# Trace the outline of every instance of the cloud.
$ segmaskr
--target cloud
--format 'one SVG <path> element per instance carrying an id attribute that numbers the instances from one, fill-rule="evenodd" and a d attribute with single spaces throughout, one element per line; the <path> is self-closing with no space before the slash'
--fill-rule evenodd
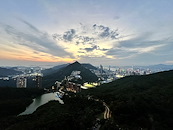
<path id="1" fill-rule="evenodd" d="M 63 35 L 63 39 L 66 41 L 72 41 L 73 37 L 74 38 L 76 30 L 75 32 L 75 29 L 70 29 L 70 30 L 64 33 Z"/>
<path id="2" fill-rule="evenodd" d="M 106 26 L 94 24 L 95 25 L 85 25 L 81 23 L 80 23 L 78 28 L 74 29 L 75 28 L 72 28 L 60 34 L 55 33 L 55 34 L 52 35 L 53 39 L 54 39 L 60 43 L 67 50 L 72 53 L 78 58 L 82 58 L 80 57 L 84 55 L 85 52 L 88 56 L 96 56 L 105 55 L 105 54 L 113 45 L 115 41 L 118 41 L 119 33 L 118 35 L 118 30 L 111 29 L 111 28 Z"/>
<path id="3" fill-rule="evenodd" d="M 97 35 L 101 38 L 103 38 L 118 39 L 119 33 L 118 35 L 118 30 L 112 30 L 108 27 L 101 25 L 94 24 L 93 26 L 94 32 L 94 33 L 99 34 Z"/>
<path id="4" fill-rule="evenodd" d="M 72 29 L 71 29 L 67 31 L 62 34 L 56 34 L 56 33 L 52 35 L 54 39 L 59 40 L 57 41 L 62 41 L 62 40 L 67 42 L 72 41 L 77 41 L 77 44 L 81 43 L 84 44 L 90 44 L 97 43 L 100 39 L 104 40 L 105 39 L 116 40 L 120 37 L 119 36 L 118 30 L 110 29 L 110 27 L 102 26 L 104 25 L 99 25 L 95 24 L 91 26 L 84 26 L 81 22 L 80 24 L 80 28 L 78 30 Z"/>
<path id="5" fill-rule="evenodd" d="M 158 37 L 157 40 L 153 38 L 154 33 L 152 32 L 146 32 L 141 34 L 135 35 L 130 35 L 124 36 L 119 34 L 118 29 L 113 29 L 107 26 L 95 24 L 93 25 L 85 25 L 81 23 L 80 22 L 80 27 L 75 29 L 71 29 L 61 34 L 55 34 L 53 35 L 54 39 L 58 41 L 59 42 L 63 42 L 63 45 L 70 50 L 75 53 L 76 57 L 81 58 L 81 59 L 91 57 L 95 57 L 94 60 L 98 57 L 105 57 L 112 60 L 114 59 L 121 61 L 123 60 L 138 59 L 139 62 L 140 56 L 144 58 L 146 56 L 151 55 L 157 57 L 164 54 L 165 53 L 167 54 L 166 50 L 168 50 L 168 48 L 166 48 L 172 44 L 168 43 L 165 39 L 158 40 Z M 65 37 L 62 35 L 66 34 L 67 36 Z M 70 31 L 73 30 L 75 31 Z"/>
<path id="6" fill-rule="evenodd" d="M 95 43 L 95 39 L 92 37 L 80 35 L 76 34 L 76 33 L 75 29 L 69 29 L 71 30 L 66 32 L 62 35 L 60 34 L 56 34 L 56 33 L 52 35 L 53 39 L 57 40 L 58 41 L 71 42 L 75 42 L 77 46 L 79 43 L 80 45 L 80 43 L 84 45 L 87 44 L 91 44 Z"/>
<path id="7" fill-rule="evenodd" d="M 120 16 L 114 16 L 113 19 L 116 20 L 120 19 Z"/>
<path id="8" fill-rule="evenodd" d="M 96 46 L 94 46 L 90 48 L 84 48 L 84 50 L 86 50 L 88 52 L 92 51 L 99 48 L 97 47 L 99 46 L 94 45 Z"/>
<path id="9" fill-rule="evenodd" d="M 42 32 L 38 29 L 26 21 L 22 20 L 20 21 L 29 29 L 23 30 L 25 31 L 20 31 L 12 26 L 8 25 L 3 25 L 3 27 L 6 33 L 12 38 L 15 43 L 25 46 L 26 46 L 36 51 L 42 52 L 50 54 L 54 56 L 63 57 L 72 57 L 72 54 L 71 54 L 67 52 L 54 41 L 53 41 L 52 37 L 49 36 L 46 32 Z"/>
<path id="10" fill-rule="evenodd" d="M 166 61 L 165 63 L 169 64 L 173 64 L 173 60 L 171 61 Z"/>
<path id="11" fill-rule="evenodd" d="M 40 33 L 40 31 L 38 29 L 28 22 L 22 19 L 18 18 L 19 20 L 25 24 L 32 30 L 35 32 Z"/>
<path id="12" fill-rule="evenodd" d="M 152 40 L 150 39 L 151 35 L 151 33 L 147 33 L 149 34 L 144 34 L 140 36 L 133 38 L 127 40 L 121 41 L 115 46 L 106 52 L 107 55 L 111 55 L 117 57 L 115 58 L 124 59 L 131 58 L 137 56 L 141 55 L 139 54 L 147 53 L 151 53 L 152 55 L 156 53 L 158 51 L 160 52 L 161 49 L 164 49 L 162 48 L 168 45 L 163 41 L 165 40 Z"/>
<path id="13" fill-rule="evenodd" d="M 135 36 L 137 37 L 133 36 L 132 38 L 125 40 L 123 40 L 119 41 L 119 47 L 123 46 L 124 47 L 128 47 L 126 48 L 130 47 L 132 48 L 135 47 L 140 47 L 138 46 L 142 47 L 146 47 L 151 45 L 155 45 L 161 42 L 158 40 L 153 40 L 151 39 L 153 34 L 152 32 L 145 32 L 147 33 L 142 33 L 142 34 Z"/>

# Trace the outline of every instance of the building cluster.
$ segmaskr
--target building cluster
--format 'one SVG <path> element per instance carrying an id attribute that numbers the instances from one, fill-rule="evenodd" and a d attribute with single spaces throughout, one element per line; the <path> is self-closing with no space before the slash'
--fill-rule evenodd
<path id="1" fill-rule="evenodd" d="M 52 86 L 52 89 L 56 89 L 60 90 L 58 89 L 63 89 L 64 91 L 68 91 L 72 92 L 77 93 L 81 91 L 81 86 L 82 86 L 81 84 L 76 82 L 77 81 L 82 79 L 82 77 L 80 75 L 80 71 L 73 71 L 70 76 L 65 77 L 64 80 L 63 80 L 60 82 L 57 81 L 55 82 L 56 86 Z"/>
<path id="2" fill-rule="evenodd" d="M 30 75 L 30 76 L 36 73 L 39 73 L 40 74 L 42 70 L 42 68 L 40 67 L 29 67 L 19 66 L 21 67 L 16 67 L 16 69 L 14 70 L 20 71 L 24 74 L 26 75 Z"/>
<path id="3" fill-rule="evenodd" d="M 27 86 L 27 78 L 22 76 L 18 76 L 20 77 L 17 77 L 16 84 L 17 88 L 26 88 Z"/>
<path id="4" fill-rule="evenodd" d="M 145 75 L 150 74 L 153 72 L 149 69 L 144 68 L 130 67 L 113 67 L 107 66 L 109 67 L 103 67 L 101 64 L 99 68 L 98 66 L 98 69 L 93 70 L 89 70 L 91 71 L 95 74 L 96 74 L 98 78 L 98 82 L 99 84 L 108 83 L 112 81 L 126 76 L 135 75 Z"/>
<path id="5" fill-rule="evenodd" d="M 27 82 L 33 82 L 32 85 L 34 85 L 30 87 L 42 88 L 42 75 L 37 75 L 32 77 L 28 77 L 23 75 L 20 76 L 19 75 L 16 79 L 16 87 L 19 88 L 26 88 L 27 86 Z M 32 79 L 29 81 L 27 80 Z"/>
<path id="6" fill-rule="evenodd" d="M 0 82 L 1 86 L 14 86 L 12 87 L 16 86 L 18 88 L 22 88 L 33 87 L 42 88 L 42 78 L 43 76 L 41 72 L 42 68 L 40 67 L 25 67 L 19 66 L 21 67 L 15 67 L 13 68 L 14 70 L 22 72 L 22 74 L 18 75 L 20 74 L 13 75 L 9 75 L 5 77 L 0 77 Z"/>
<path id="7" fill-rule="evenodd" d="M 35 87 L 38 88 L 42 88 L 42 76 L 41 75 L 37 75 L 35 78 Z"/>
<path id="8" fill-rule="evenodd" d="M 68 91 L 75 92 L 73 93 L 81 92 L 81 85 L 76 83 L 71 82 L 67 82 L 66 85 L 66 90 Z"/>

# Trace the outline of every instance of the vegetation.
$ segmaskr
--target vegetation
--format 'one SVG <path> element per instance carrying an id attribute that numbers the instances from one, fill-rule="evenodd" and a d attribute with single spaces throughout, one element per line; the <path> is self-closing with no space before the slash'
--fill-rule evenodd
<path id="1" fill-rule="evenodd" d="M 11 69 L 4 68 L 0 67 L 0 77 L 4 77 L 9 75 L 13 75 L 22 74 L 22 72 Z"/>
<path id="2" fill-rule="evenodd" d="M 0 129 L 10 129 L 8 130 L 17 129 L 60 129 L 64 130 L 73 129 L 80 130 L 91 129 L 96 123 L 96 118 L 100 117 L 101 113 L 103 114 L 104 110 L 103 102 L 105 102 L 111 111 L 112 118 L 108 120 L 100 120 L 101 127 L 99 128 L 102 130 L 117 130 L 120 128 L 123 130 L 138 130 L 142 128 L 145 130 L 150 130 L 154 129 L 159 130 L 172 130 L 173 128 L 173 75 L 173 70 L 149 75 L 139 76 L 129 76 L 115 81 L 108 84 L 104 84 L 99 87 L 94 88 L 86 90 L 84 90 L 80 93 L 76 95 L 69 93 L 70 98 L 64 98 L 65 105 L 60 104 L 56 101 L 52 101 L 38 108 L 33 114 L 24 116 L 1 118 L 0 123 Z M 3 91 L 0 95 L 2 100 L 11 95 L 10 90 L 8 90 L 8 95 L 3 96 Z M 23 92 L 20 92 L 18 99 L 27 95 L 28 94 L 22 95 Z M 19 89 L 19 91 L 30 91 L 23 89 Z M 9 100 L 13 100 L 12 96 Z M 91 97 L 89 101 L 87 97 Z M 15 89 L 11 91 L 15 92 Z M 96 99 L 101 99 L 97 101 Z M 6 110 L 11 110 L 6 108 Z"/>
<path id="3" fill-rule="evenodd" d="M 58 72 L 58 70 L 68 66 L 70 64 L 61 64 L 63 65 L 58 65 L 48 69 L 42 70 L 42 72 L 44 76 L 52 74 L 56 72 Z M 91 69 L 96 70 L 99 69 L 94 66 L 90 64 L 84 63 L 80 65 L 82 65 L 82 66 L 88 69 Z"/>
<path id="4" fill-rule="evenodd" d="M 0 87 L 0 119 L 10 116 L 15 115 L 17 115 L 24 111 L 29 104 L 32 103 L 32 99 L 37 96 L 43 94 L 44 91 L 39 89 L 33 89 L 35 88 L 30 89 L 20 88 L 22 89 L 16 88 L 4 87 Z"/>
<path id="5" fill-rule="evenodd" d="M 44 76 L 57 72 L 58 70 L 63 68 L 69 65 L 70 64 L 61 64 L 63 65 L 54 66 L 54 67 L 42 70 L 42 72 Z"/>
<path id="6" fill-rule="evenodd" d="M 15 80 L 11 78 L 8 80 L 2 80 L 1 78 L 0 83 L 0 87 L 16 87 L 16 80 Z"/>
<path id="7" fill-rule="evenodd" d="M 87 63 L 83 63 L 82 66 L 86 67 L 85 68 L 94 70 L 98 70 L 98 68 L 96 68 L 96 67 L 92 65 Z"/>
<path id="8" fill-rule="evenodd" d="M 84 91 L 83 94 L 86 95 L 91 95 L 96 98 L 104 100 L 109 106 L 111 111 L 112 111 L 113 123 L 118 125 L 120 128 L 133 130 L 137 130 L 141 128 L 150 129 L 165 130 L 169 130 L 173 129 L 173 79 L 173 71 L 169 71 L 165 72 L 162 72 L 150 75 L 140 76 L 131 76 L 120 79 L 108 84 L 105 84 L 99 87 Z"/>
<path id="9" fill-rule="evenodd" d="M 7 120 L 3 120 L 3 122 L 6 122 L 1 127 L 1 129 L 10 129 L 8 130 L 20 129 L 24 130 L 31 129 L 49 129 L 68 130 L 72 130 L 70 129 L 79 130 L 84 130 L 93 126 L 96 120 L 96 116 L 104 111 L 104 108 L 101 102 L 97 102 L 93 100 L 88 100 L 87 98 L 79 96 L 75 96 L 77 97 L 65 98 L 64 100 L 65 104 L 60 104 L 56 101 L 52 101 L 38 108 L 37 111 L 30 115 L 21 116 L 12 118 Z"/>
<path id="10" fill-rule="evenodd" d="M 76 62 L 74 63 L 73 63 L 61 69 L 60 69 L 55 73 L 48 75 L 44 77 L 43 78 L 43 86 L 46 87 L 52 87 L 50 86 L 54 85 L 55 81 L 61 81 L 66 77 L 64 76 L 68 76 L 71 75 L 72 71 L 81 71 L 80 76 L 81 74 L 83 83 L 86 82 L 92 82 L 97 81 L 98 77 L 97 79 L 97 76 L 88 69 L 87 69 L 80 64 L 81 63 Z"/>

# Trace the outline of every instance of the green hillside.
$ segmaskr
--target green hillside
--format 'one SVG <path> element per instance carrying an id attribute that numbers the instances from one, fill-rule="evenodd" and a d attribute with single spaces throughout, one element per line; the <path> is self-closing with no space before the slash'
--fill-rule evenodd
<path id="1" fill-rule="evenodd" d="M 138 130 L 136 129 L 143 128 L 161 130 L 169 130 L 173 129 L 173 69 L 172 71 L 162 72 L 149 75 L 139 76 L 131 76 L 120 79 L 115 81 L 108 84 L 105 84 L 99 87 L 84 91 L 83 92 L 84 95 L 91 95 L 96 98 L 104 100 L 109 106 L 112 112 L 112 122 L 125 129 Z"/>
<path id="2" fill-rule="evenodd" d="M 88 69 L 97 70 L 99 69 L 94 66 L 88 63 L 84 63 L 81 65 Z"/>
<path id="3" fill-rule="evenodd" d="M 61 69 L 60 69 L 56 72 L 52 74 L 48 75 L 44 77 L 43 78 L 43 86 L 45 87 L 49 87 L 53 85 L 54 85 L 55 81 L 61 81 L 63 80 L 65 76 L 69 76 L 72 72 L 73 71 L 81 71 L 81 74 L 80 74 L 82 77 L 83 82 L 92 82 L 97 81 L 98 77 L 97 79 L 97 76 L 88 69 L 87 69 L 84 67 L 78 62 L 75 62 L 71 64 Z"/>
<path id="4" fill-rule="evenodd" d="M 70 64 L 61 64 L 63 65 L 58 65 L 48 69 L 42 70 L 42 72 L 44 76 L 57 72 L 58 70 L 63 68 L 69 65 Z"/>

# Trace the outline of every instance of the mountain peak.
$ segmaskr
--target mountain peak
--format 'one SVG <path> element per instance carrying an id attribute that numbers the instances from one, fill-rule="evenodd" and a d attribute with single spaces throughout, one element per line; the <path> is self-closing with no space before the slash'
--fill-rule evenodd
<path id="1" fill-rule="evenodd" d="M 76 62 L 72 63 L 73 65 L 75 64 L 78 65 L 76 64 L 81 65 L 78 61 L 74 61 Z"/>

